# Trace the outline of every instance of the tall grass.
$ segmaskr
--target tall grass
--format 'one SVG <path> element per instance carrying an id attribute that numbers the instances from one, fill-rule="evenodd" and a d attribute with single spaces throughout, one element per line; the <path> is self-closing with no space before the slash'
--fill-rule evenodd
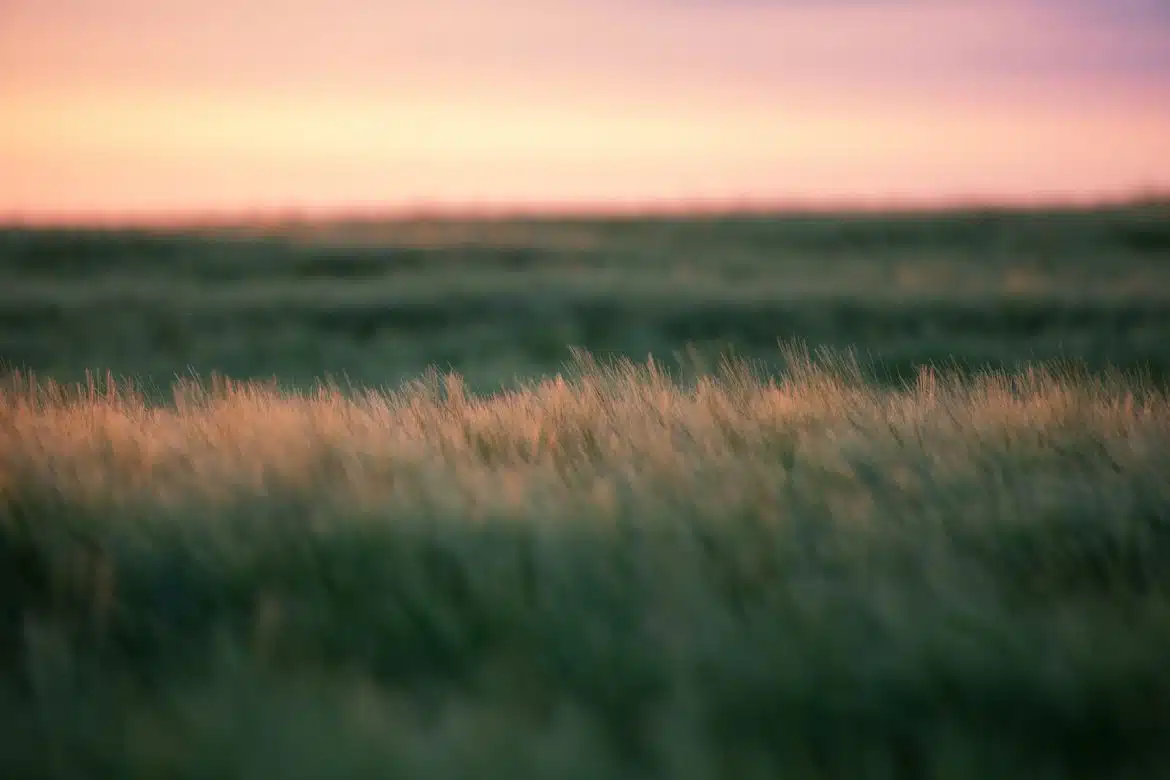
<path id="1" fill-rule="evenodd" d="M 1152 774 L 1170 763 L 1170 670 L 1164 661 L 1170 635 L 1170 397 L 1147 383 L 1055 366 L 965 378 L 928 370 L 899 390 L 872 383 L 856 359 L 790 349 L 777 376 L 731 361 L 683 376 L 655 362 L 600 364 L 582 352 L 562 375 L 488 398 L 469 393 L 458 376 L 433 373 L 394 391 L 325 385 L 302 395 L 248 382 L 180 383 L 162 405 L 113 380 L 69 387 L 12 374 L 0 395 L 0 656 L 14 672 L 0 689 L 3 776 L 368 777 L 1101 777 Z"/>

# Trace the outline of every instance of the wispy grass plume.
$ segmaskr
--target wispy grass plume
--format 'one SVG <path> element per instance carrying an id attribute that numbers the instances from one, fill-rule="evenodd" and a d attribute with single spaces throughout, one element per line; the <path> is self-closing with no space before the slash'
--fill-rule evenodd
<path id="1" fill-rule="evenodd" d="M 178 383 L 169 402 L 158 403 L 114 380 L 69 387 L 11 374 L 0 392 L 0 654 L 13 673 L 0 689 L 0 715 L 15 725 L 0 761 L 4 776 L 379 777 L 1108 777 L 1150 773 L 1169 763 L 1170 677 L 1164 659 L 1170 636 L 1170 398 L 1150 385 L 1059 367 L 962 377 L 927 369 L 901 389 L 872 383 L 856 358 L 788 349 L 781 374 L 731 360 L 683 376 L 656 361 L 602 363 L 581 352 L 562 374 L 499 395 L 476 396 L 457 375 L 429 374 L 392 392 L 323 386 L 302 395 L 248 382 Z"/>

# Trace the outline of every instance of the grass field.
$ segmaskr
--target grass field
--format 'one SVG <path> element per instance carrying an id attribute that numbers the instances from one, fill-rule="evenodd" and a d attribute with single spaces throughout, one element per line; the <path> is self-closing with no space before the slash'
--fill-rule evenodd
<path id="1" fill-rule="evenodd" d="M 778 339 L 858 351 L 886 372 L 911 378 L 922 363 L 953 363 L 962 368 L 1015 367 L 1019 362 L 1069 358 L 1170 375 L 1170 202 L 1088 211 L 979 212 L 852 217 L 714 217 L 685 220 L 619 220 L 359 223 L 208 232 L 198 235 L 17 231 L 0 232 L 0 361 L 62 378 L 81 379 L 86 369 L 128 376 L 166 391 L 177 374 L 221 372 L 240 378 L 277 378 L 292 386 L 309 386 L 324 374 L 345 375 L 361 385 L 400 384 L 433 365 L 457 371 L 477 390 L 496 389 L 518 375 L 533 378 L 555 371 L 569 356 L 568 347 L 666 361 L 688 344 L 713 357 L 731 348 L 744 357 L 773 360 Z"/>
<path id="2" fill-rule="evenodd" d="M 917 216 L 314 225 L 196 235 L 9 231 L 0 238 L 0 356 L 10 368 L 0 390 L 0 607 L 0 777 L 853 778 L 1160 777 L 1170 765 L 1170 479 L 1170 210 L 1157 204 L 1087 212 L 942 214 Z"/>

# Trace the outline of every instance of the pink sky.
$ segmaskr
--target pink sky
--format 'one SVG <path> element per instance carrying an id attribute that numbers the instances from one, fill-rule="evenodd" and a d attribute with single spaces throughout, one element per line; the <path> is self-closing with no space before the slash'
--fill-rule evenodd
<path id="1" fill-rule="evenodd" d="M 1170 4 L 1162 0 L 702 0 L 290 0 L 269 4 L 232 0 L 0 0 L 0 214 L 35 220 L 65 215 L 132 216 L 208 212 L 406 207 L 422 203 L 463 205 L 745 200 L 878 201 L 964 197 L 988 200 L 1105 197 L 1170 186 Z"/>

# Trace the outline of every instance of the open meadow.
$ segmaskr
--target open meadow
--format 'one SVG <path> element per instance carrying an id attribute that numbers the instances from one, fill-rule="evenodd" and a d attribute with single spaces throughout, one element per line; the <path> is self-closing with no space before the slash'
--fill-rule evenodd
<path id="1" fill-rule="evenodd" d="M 0 362 L 63 379 L 81 380 L 87 370 L 124 376 L 167 390 L 177 375 L 221 373 L 306 387 L 328 374 L 363 385 L 398 385 L 433 365 L 458 372 L 476 389 L 493 390 L 517 376 L 537 377 L 554 372 L 569 358 L 569 346 L 673 364 L 673 353 L 689 345 L 711 358 L 731 349 L 743 356 L 772 362 L 778 341 L 853 350 L 878 364 L 879 375 L 909 378 L 925 363 L 975 369 L 1065 358 L 1170 376 L 1170 202 L 1157 202 L 1098 211 L 969 212 L 911 215 L 625 219 L 363 222 L 271 226 L 173 236 L 149 233 L 0 231 Z"/>
<path id="2" fill-rule="evenodd" d="M 886 215 L 304 224 L 166 233 L 0 230 L 0 628 L 0 777 L 359 778 L 1062 778 L 1163 777 L 1170 753 L 1170 203 L 1091 210 Z"/>

